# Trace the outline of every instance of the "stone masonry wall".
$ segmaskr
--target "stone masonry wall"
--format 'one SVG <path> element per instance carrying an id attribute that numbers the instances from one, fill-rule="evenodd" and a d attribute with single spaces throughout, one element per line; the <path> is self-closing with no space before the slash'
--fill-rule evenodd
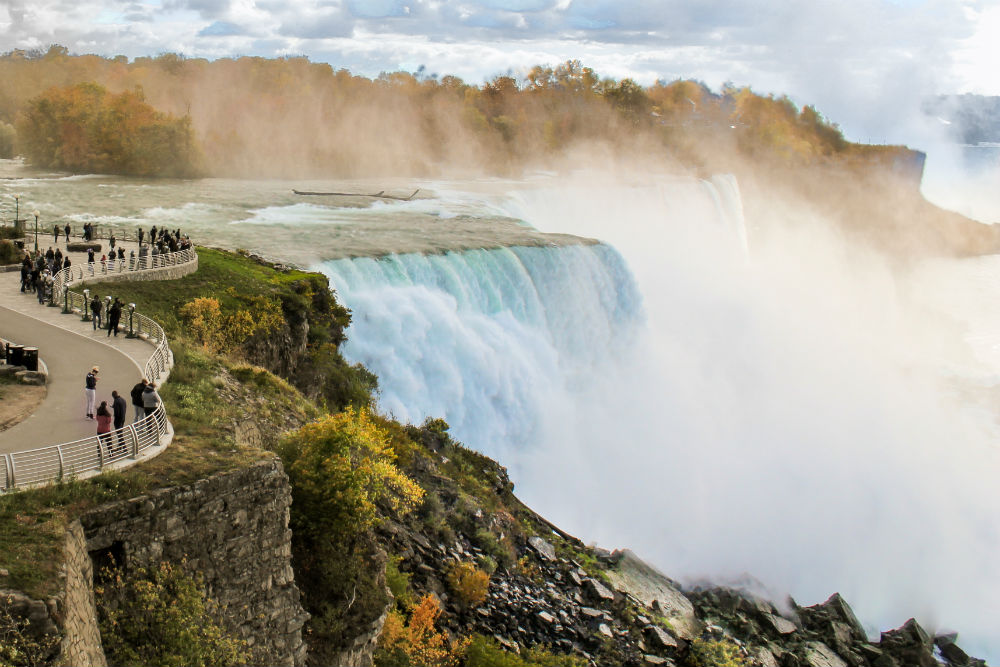
<path id="1" fill-rule="evenodd" d="M 86 665 L 92 667 L 105 667 L 107 663 L 102 647 L 95 606 L 93 586 L 93 565 L 87 549 L 87 544 L 83 529 L 79 521 L 74 521 L 67 531 L 64 552 L 65 589 L 62 598 L 62 622 L 63 638 L 61 648 L 61 663 L 68 665 Z"/>
<path id="2" fill-rule="evenodd" d="M 90 555 L 114 554 L 125 568 L 156 566 L 162 561 L 182 563 L 189 573 L 203 575 L 208 596 L 219 605 L 223 625 L 247 641 L 254 652 L 254 663 L 276 665 L 303 665 L 307 648 L 302 639 L 302 626 L 309 617 L 301 605 L 290 561 L 292 536 L 288 526 L 291 489 L 279 459 L 271 458 L 240 470 L 218 474 L 183 487 L 160 489 L 145 496 L 103 505 L 80 518 Z"/>

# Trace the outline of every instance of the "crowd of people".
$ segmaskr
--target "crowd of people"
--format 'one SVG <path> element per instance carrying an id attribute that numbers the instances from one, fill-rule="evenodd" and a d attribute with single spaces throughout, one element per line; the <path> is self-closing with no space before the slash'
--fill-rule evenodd
<path id="1" fill-rule="evenodd" d="M 150 265 L 150 258 L 192 248 L 190 237 L 181 234 L 181 229 L 170 230 L 153 226 L 148 233 L 141 227 L 137 228 L 138 255 L 134 249 L 129 251 L 127 261 L 125 248 L 120 245 L 113 229 L 108 236 L 109 250 L 98 258 L 94 248 L 87 248 L 87 270 L 91 276 L 96 275 L 99 266 L 101 274 L 116 269 L 120 272 L 143 269 Z M 39 304 L 51 298 L 54 276 L 62 270 L 73 266 L 68 251 L 65 255 L 58 245 L 60 233 L 64 233 L 67 246 L 71 240 L 72 227 L 68 223 L 62 228 L 57 224 L 53 226 L 53 235 L 57 248 L 50 247 L 44 253 L 39 250 L 33 252 L 26 250 L 22 261 L 20 288 L 22 292 L 30 292 L 38 295 Z M 86 242 L 92 241 L 96 234 L 96 228 L 88 222 L 83 225 L 83 237 Z"/>
<path id="2" fill-rule="evenodd" d="M 20 290 L 37 294 L 39 304 L 51 301 L 56 273 L 73 265 L 68 250 L 65 254 L 58 246 L 60 235 L 64 235 L 67 247 L 71 240 L 73 228 L 68 223 L 61 227 L 57 224 L 53 226 L 53 236 L 56 247 L 49 247 L 47 251 L 25 251 L 21 267 Z M 87 374 L 85 382 L 86 419 L 95 421 L 100 442 L 109 455 L 123 451 L 126 446 L 123 430 L 125 425 L 127 406 L 126 399 L 115 389 L 108 400 L 97 401 L 97 391 L 100 369 L 95 364 Z M 128 270 L 136 270 L 148 267 L 150 258 L 191 248 L 192 244 L 189 237 L 181 234 L 181 229 L 170 230 L 153 226 L 148 232 L 141 227 L 137 228 L 138 252 L 130 250 L 128 254 Z M 125 303 L 121 299 L 108 296 L 103 299 L 96 293 L 85 308 L 89 313 L 94 329 L 107 329 L 107 336 L 117 335 Z M 87 248 L 87 261 L 89 273 L 94 276 L 97 265 L 104 274 L 117 262 L 119 271 L 126 270 L 126 251 L 112 230 L 108 237 L 108 252 L 97 259 L 97 252 L 93 247 Z M 130 395 L 134 413 L 133 422 L 138 422 L 156 409 L 160 402 L 155 384 L 144 378 L 131 389 Z M 96 227 L 88 222 L 83 225 L 83 238 L 85 242 L 92 242 L 97 236 Z"/>

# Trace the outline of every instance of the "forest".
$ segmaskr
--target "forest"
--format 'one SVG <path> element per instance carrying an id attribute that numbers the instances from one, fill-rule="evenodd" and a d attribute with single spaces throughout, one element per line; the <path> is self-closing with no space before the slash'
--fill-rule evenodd
<path id="1" fill-rule="evenodd" d="M 0 155 L 24 154 L 33 165 L 79 172 L 95 171 L 133 175 L 279 177 L 447 176 L 454 173 L 507 174 L 575 159 L 583 147 L 591 153 L 645 157 L 698 169 L 734 169 L 726 161 L 739 156 L 791 166 L 835 161 L 913 170 L 914 155 L 901 147 L 862 146 L 845 141 L 839 130 L 810 105 L 799 109 L 788 97 L 762 96 L 745 87 L 727 86 L 717 94 L 695 80 L 660 81 L 648 87 L 604 77 L 577 61 L 532 68 L 522 79 L 503 74 L 476 86 L 454 77 L 392 71 L 371 79 L 301 57 L 271 59 L 246 57 L 210 61 L 173 54 L 136 58 L 70 55 L 65 47 L 53 46 L 46 51 L 11 51 L 0 57 Z"/>

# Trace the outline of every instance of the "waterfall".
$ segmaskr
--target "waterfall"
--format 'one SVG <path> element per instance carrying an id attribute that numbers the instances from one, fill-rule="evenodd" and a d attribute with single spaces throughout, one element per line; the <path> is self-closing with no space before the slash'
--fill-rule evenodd
<path id="1" fill-rule="evenodd" d="M 429 255 L 408 254 L 324 262 L 320 266 L 341 298 L 355 313 L 344 355 L 371 368 L 380 377 L 379 409 L 404 421 L 418 424 L 428 417 L 444 417 L 458 439 L 506 462 L 512 448 L 537 446 L 540 429 L 554 396 L 570 401 L 581 383 L 589 382 L 602 366 L 613 363 L 630 348 L 642 317 L 641 301 L 630 272 L 617 252 L 605 244 L 552 247 L 519 247 Z"/>
<path id="2" fill-rule="evenodd" d="M 603 240 L 596 245 L 490 250 L 326 262 L 320 266 L 354 315 L 344 354 L 376 371 L 381 380 L 380 409 L 408 422 L 444 416 L 458 439 L 509 466 L 520 497 L 566 530 L 609 547 L 630 547 L 676 578 L 736 579 L 749 572 L 779 601 L 787 593 L 806 605 L 841 591 L 872 631 L 896 627 L 913 615 L 931 630 L 961 629 L 963 647 L 988 656 L 999 654 L 995 633 L 1000 595 L 1000 499 L 994 491 L 1000 469 L 996 424 L 969 397 L 996 395 L 952 371 L 968 361 L 966 348 L 906 277 L 878 257 L 850 245 L 817 214 L 776 201 L 766 234 L 756 234 L 748 254 L 738 184 L 729 176 L 700 181 L 622 181 L 607 176 L 553 181 L 514 189 L 505 204 L 506 213 L 544 231 L 567 232 Z"/>

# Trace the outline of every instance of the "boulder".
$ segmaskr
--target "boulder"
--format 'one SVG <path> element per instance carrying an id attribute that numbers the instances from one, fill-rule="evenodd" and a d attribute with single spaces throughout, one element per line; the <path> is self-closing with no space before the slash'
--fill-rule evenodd
<path id="1" fill-rule="evenodd" d="M 584 582 L 583 590 L 586 597 L 592 601 L 600 603 L 609 603 L 614 601 L 614 593 L 598 581 L 592 578 L 588 578 Z"/>
<path id="2" fill-rule="evenodd" d="M 654 625 L 649 625 L 643 629 L 643 636 L 650 646 L 657 650 L 675 650 L 679 647 L 677 640 L 662 628 Z"/>
<path id="3" fill-rule="evenodd" d="M 795 623 L 775 614 L 769 613 L 763 613 L 758 616 L 766 628 L 780 635 L 787 635 L 796 632 L 798 628 Z"/>
<path id="4" fill-rule="evenodd" d="M 536 551 L 543 560 L 552 561 L 556 561 L 556 554 L 553 545 L 541 538 L 536 536 L 530 536 L 528 540 L 529 545 Z"/>
<path id="5" fill-rule="evenodd" d="M 681 591 L 679 586 L 671 579 L 640 559 L 631 550 L 615 551 L 616 568 L 608 571 L 608 578 L 614 587 L 627 593 L 666 618 L 679 638 L 691 641 L 701 634 L 701 623 L 696 616 L 693 604 Z"/>
<path id="6" fill-rule="evenodd" d="M 911 618 L 901 627 L 895 630 L 882 633 L 879 645 L 883 652 L 891 656 L 899 663 L 908 667 L 936 667 L 937 663 L 933 654 L 933 644 L 931 638 L 915 620 Z"/>
<path id="7" fill-rule="evenodd" d="M 47 380 L 47 376 L 44 372 L 24 370 L 16 373 L 15 377 L 21 384 L 41 386 L 45 385 Z"/>
<path id="8" fill-rule="evenodd" d="M 941 635 L 934 638 L 934 643 L 940 650 L 943 657 L 947 660 L 950 665 L 957 666 L 964 666 L 969 665 L 971 660 L 969 655 L 956 644 L 957 634 L 949 634 L 947 635 Z"/>
<path id="9" fill-rule="evenodd" d="M 804 646 L 805 653 L 804 658 L 806 667 L 849 667 L 846 662 L 839 657 L 832 649 L 822 642 L 807 642 Z"/>

